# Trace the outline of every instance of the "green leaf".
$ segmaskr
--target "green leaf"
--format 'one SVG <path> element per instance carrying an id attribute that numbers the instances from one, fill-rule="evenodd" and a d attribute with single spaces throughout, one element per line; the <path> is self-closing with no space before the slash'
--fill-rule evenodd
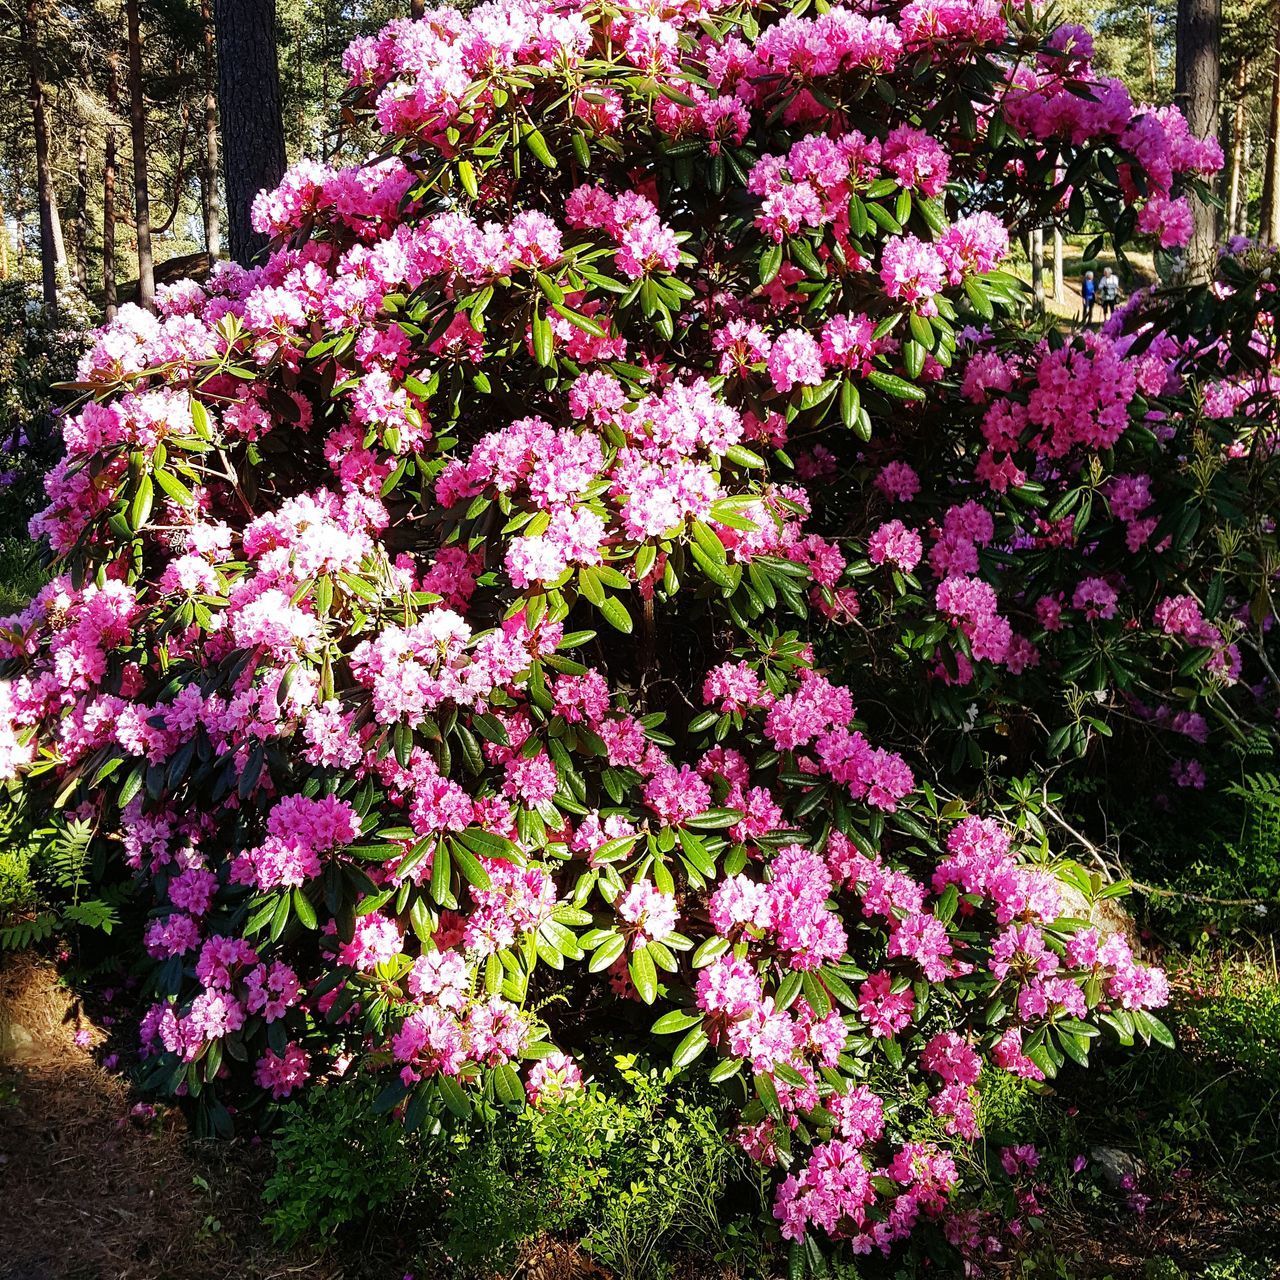
<path id="1" fill-rule="evenodd" d="M 470 827 L 458 834 L 457 840 L 473 853 L 494 858 L 499 858 L 519 863 L 523 860 L 518 846 L 511 840 L 499 834 L 476 827 Z"/>
<path id="2" fill-rule="evenodd" d="M 617 933 L 612 933 L 596 948 L 588 967 L 590 973 L 597 973 L 609 967 L 621 956 L 626 944 L 625 938 Z"/>
<path id="3" fill-rule="evenodd" d="M 633 622 L 626 608 L 618 598 L 613 596 L 605 596 L 604 600 L 597 605 L 599 611 L 608 623 L 617 630 L 625 634 L 631 634 L 633 630 Z"/>
<path id="4" fill-rule="evenodd" d="M 144 473 L 140 479 L 129 512 L 129 526 L 135 533 L 144 527 L 151 513 L 154 499 L 154 484 L 150 473 Z"/>
<path id="5" fill-rule="evenodd" d="M 705 1051 L 709 1044 L 709 1040 L 702 1026 L 691 1029 L 674 1051 L 672 1060 L 674 1068 L 681 1070 L 693 1062 Z"/>
<path id="6" fill-rule="evenodd" d="M 550 323 L 545 314 L 539 311 L 535 311 L 531 323 L 531 330 L 535 359 L 540 366 L 546 367 L 552 363 L 553 355 L 553 333 Z"/>
<path id="7" fill-rule="evenodd" d="M 646 1004 L 652 1004 L 657 995 L 658 985 L 656 967 L 647 947 L 643 946 L 633 952 L 629 965 L 630 976 L 638 994 Z"/>
<path id="8" fill-rule="evenodd" d="M 874 369 L 868 376 L 868 382 L 877 389 L 897 399 L 920 401 L 925 400 L 925 391 L 897 376 Z"/>
<path id="9" fill-rule="evenodd" d="M 780 269 L 782 261 L 782 249 L 780 245 L 772 245 L 761 254 L 759 269 L 759 276 L 761 285 L 768 285 L 777 275 Z"/>
<path id="10" fill-rule="evenodd" d="M 314 907 L 306 896 L 301 886 L 296 886 L 293 891 L 293 910 L 303 927 L 309 930 L 316 930 L 318 923 L 317 917 Z"/>
<path id="11" fill-rule="evenodd" d="M 692 1027 L 701 1025 L 703 1020 L 701 1013 L 691 1013 L 678 1009 L 666 1013 L 655 1022 L 651 1028 L 652 1034 L 663 1035 L 685 1031 Z"/>
<path id="12" fill-rule="evenodd" d="M 453 859 L 466 882 L 479 890 L 488 890 L 491 886 L 490 877 L 477 857 L 459 840 L 452 843 L 451 853 Z"/>

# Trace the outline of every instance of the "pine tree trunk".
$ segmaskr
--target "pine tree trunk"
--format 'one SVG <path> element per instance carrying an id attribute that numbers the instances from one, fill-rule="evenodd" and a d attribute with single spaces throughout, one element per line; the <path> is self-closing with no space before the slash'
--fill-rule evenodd
<path id="1" fill-rule="evenodd" d="M 1185 113 L 1192 135 L 1201 138 L 1217 134 L 1220 117 L 1220 68 L 1221 0 L 1178 0 L 1175 100 Z M 1188 279 L 1192 282 L 1204 282 L 1212 276 L 1217 242 L 1216 210 L 1192 195 L 1193 228 L 1191 241 L 1187 248 Z"/>
<path id="2" fill-rule="evenodd" d="M 1236 219 L 1231 228 L 1233 234 L 1244 236 L 1249 235 L 1249 222 L 1250 208 L 1248 175 L 1251 171 L 1253 148 L 1253 139 L 1247 115 L 1246 114 L 1242 144 L 1242 172 L 1240 198 L 1238 202 Z"/>
<path id="3" fill-rule="evenodd" d="M 49 151 L 49 134 L 40 46 L 41 36 L 41 12 L 39 0 L 27 0 L 22 26 L 22 41 L 26 55 L 30 106 L 32 117 L 36 161 L 37 197 L 41 247 L 42 289 L 44 300 L 51 307 L 57 306 L 57 269 L 64 261 L 61 252 L 61 235 L 57 217 L 52 169 Z"/>
<path id="4" fill-rule="evenodd" d="M 0 280 L 8 280 L 10 276 L 9 247 L 9 237 L 2 190 L 0 193 Z"/>
<path id="5" fill-rule="evenodd" d="M 117 308 L 116 265 L 115 260 L 117 141 L 115 122 L 119 108 L 119 64 L 118 55 L 113 48 L 107 55 L 108 74 L 107 91 L 107 105 L 108 119 L 105 132 L 102 216 L 103 220 L 102 259 L 104 309 L 108 321 L 115 316 Z"/>
<path id="6" fill-rule="evenodd" d="M 77 123 L 76 140 L 76 191 L 75 195 L 72 275 L 75 282 L 82 291 L 86 291 L 88 286 L 88 213 L 89 201 L 88 178 L 88 136 L 87 123 L 82 114 Z M 89 74 L 87 55 L 81 53 L 78 69 L 82 83 L 88 84 Z"/>
<path id="7" fill-rule="evenodd" d="M 1259 235 L 1260 241 L 1270 244 L 1280 243 L 1280 3 L 1275 3 L 1276 24 L 1273 30 L 1273 51 L 1264 168 Z"/>
<path id="8" fill-rule="evenodd" d="M 1032 278 L 1033 308 L 1036 315 L 1041 316 L 1045 314 L 1045 297 L 1043 273 L 1044 241 L 1043 228 L 1037 227 L 1031 231 L 1031 249 L 1030 253 Z"/>
<path id="9" fill-rule="evenodd" d="M 266 245 L 266 238 L 253 232 L 250 212 L 258 191 L 277 186 L 285 171 L 285 152 L 276 40 L 275 0 L 213 0 L 218 59 L 218 96 L 222 127 L 224 167 L 226 179 L 228 237 L 231 257 L 246 264 Z"/>
<path id="10" fill-rule="evenodd" d="M 1145 15 L 1145 42 L 1149 88 L 1149 97 L 1152 102 L 1156 101 L 1158 93 L 1158 86 L 1154 28 L 1154 14 L 1149 6 Z"/>
<path id="11" fill-rule="evenodd" d="M 128 70 L 131 134 L 133 158 L 134 196 L 138 268 L 138 304 L 149 310 L 154 307 L 155 280 L 151 236 L 148 161 L 145 102 L 143 90 L 139 0 L 125 0 L 128 29 Z"/>
<path id="12" fill-rule="evenodd" d="M 1235 100 L 1232 110 L 1229 162 L 1225 183 L 1225 207 L 1224 224 L 1227 234 L 1233 235 L 1237 226 L 1243 177 L 1244 155 L 1245 105 L 1243 85 L 1244 69 L 1242 64 L 1235 78 Z"/>
<path id="13" fill-rule="evenodd" d="M 217 75 L 211 0 L 201 0 L 201 15 L 203 26 L 203 42 L 205 105 L 205 144 L 202 177 L 202 205 L 207 253 L 211 262 L 221 257 L 221 233 L 219 179 L 219 152 L 216 80 Z"/>

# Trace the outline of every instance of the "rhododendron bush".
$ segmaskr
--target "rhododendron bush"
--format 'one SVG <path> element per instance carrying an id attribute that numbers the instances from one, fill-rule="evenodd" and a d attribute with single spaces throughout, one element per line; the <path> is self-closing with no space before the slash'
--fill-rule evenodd
<path id="1" fill-rule="evenodd" d="M 263 264 L 164 289 L 156 317 L 128 307 L 93 339 L 36 534 L 50 543 L 61 572 L 25 612 L 0 624 L 0 771 L 92 826 L 105 875 L 125 868 L 141 890 L 149 1004 L 139 1034 L 148 1085 L 195 1099 L 212 1125 L 336 1073 L 376 1074 L 407 1124 L 459 1123 L 479 1109 L 566 1100 L 613 1046 L 640 1045 L 720 1084 L 740 1142 L 777 1173 L 775 1218 L 802 1262 L 831 1239 L 885 1251 L 929 1221 L 967 1248 L 982 1235 L 956 1208 L 956 1148 L 974 1139 L 982 1067 L 1039 1080 L 1086 1058 L 1097 1035 L 1163 1040 L 1164 976 L 1066 906 L 1061 876 L 1090 896 L 1111 890 L 1053 856 L 1038 832 L 940 794 L 930 726 L 991 726 L 1022 705 L 1051 752 L 1079 749 L 1118 720 L 1197 745 L 1260 711 L 1243 662 L 1264 662 L 1272 533 L 1244 497 L 1270 482 L 1268 263 L 1231 258 L 1232 282 L 1165 317 L 1143 299 L 1102 333 L 1037 341 L 1023 333 L 1009 238 L 1052 217 L 1173 244 L 1186 230 L 1186 193 L 1221 163 L 1216 142 L 1194 139 L 1174 109 L 1147 110 L 1089 69 L 1090 38 L 978 0 L 784 8 L 710 0 L 645 8 L 530 0 L 396 23 L 347 51 L 348 111 L 381 131 L 383 152 L 348 169 L 301 163 L 254 210 L 275 246 Z M 1227 306 L 1244 341 L 1214 347 L 1205 316 Z"/>

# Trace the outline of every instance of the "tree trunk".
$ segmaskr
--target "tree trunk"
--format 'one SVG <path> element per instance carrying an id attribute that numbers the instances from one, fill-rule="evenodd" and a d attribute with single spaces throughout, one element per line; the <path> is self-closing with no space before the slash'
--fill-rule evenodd
<path id="1" fill-rule="evenodd" d="M 87 123 L 82 113 L 77 121 L 76 142 L 76 187 L 73 226 L 74 230 L 73 241 L 72 277 L 81 291 L 88 291 L 88 212 L 89 202 L 88 179 L 88 136 Z M 89 85 L 88 56 L 82 52 L 78 62 L 78 71 L 82 84 Z"/>
<path id="2" fill-rule="evenodd" d="M 104 309 L 107 320 L 114 318 L 117 308 L 116 268 L 115 257 L 117 153 L 117 138 L 115 124 L 119 109 L 119 64 L 118 55 L 114 48 L 107 53 L 108 78 L 107 87 L 107 108 L 108 118 L 106 126 L 103 177 L 103 223 L 102 254 Z"/>
<path id="3" fill-rule="evenodd" d="M 1222 0 L 1178 0 L 1175 98 L 1187 118 L 1191 133 L 1199 139 L 1215 134 L 1219 128 L 1220 110 L 1220 49 Z M 1191 199 L 1193 214 L 1192 238 L 1187 250 L 1188 278 L 1193 282 L 1206 282 L 1213 274 L 1217 237 L 1216 210 L 1193 195 Z"/>
<path id="4" fill-rule="evenodd" d="M 2 191 L 0 191 L 0 280 L 8 280 L 10 276 L 9 247 L 9 238 Z"/>
<path id="5" fill-rule="evenodd" d="M 1240 197 L 1238 202 L 1236 219 L 1231 228 L 1233 234 L 1246 237 L 1249 232 L 1249 222 L 1250 208 L 1248 176 L 1251 172 L 1253 149 L 1253 140 L 1247 115 L 1246 114 L 1242 145 L 1242 171 Z"/>
<path id="6" fill-rule="evenodd" d="M 285 152 L 276 40 L 275 0 L 213 0 L 218 59 L 218 98 L 223 131 L 229 241 L 232 258 L 246 264 L 266 245 L 266 238 L 252 231 L 251 205 L 260 190 L 277 186 L 285 172 Z"/>
<path id="7" fill-rule="evenodd" d="M 1052 260 L 1053 296 L 1055 303 L 1061 305 L 1066 303 L 1064 272 L 1064 242 L 1061 230 L 1055 227 L 1053 235 L 1053 256 Z"/>
<path id="8" fill-rule="evenodd" d="M 1260 218 L 1259 239 L 1266 244 L 1280 244 L 1280 3 L 1276 3 L 1276 24 L 1273 30 L 1273 50 L 1268 121 Z"/>
<path id="9" fill-rule="evenodd" d="M 1037 227 L 1031 231 L 1030 257 L 1033 299 L 1033 309 L 1036 315 L 1041 316 L 1045 314 L 1045 297 L 1043 273 L 1044 241 L 1043 228 Z"/>
<path id="10" fill-rule="evenodd" d="M 411 0 L 410 7 L 410 15 L 412 19 L 417 20 L 423 18 L 425 13 L 425 0 Z"/>
<path id="11" fill-rule="evenodd" d="M 1244 69 L 1242 64 L 1234 80 L 1235 98 L 1231 115 L 1231 129 L 1229 159 L 1225 182 L 1225 208 L 1224 225 L 1227 235 L 1235 234 L 1241 197 L 1244 160 L 1245 104 L 1243 87 Z"/>
<path id="12" fill-rule="evenodd" d="M 1155 103 L 1158 93 L 1158 83 L 1155 44 L 1154 23 L 1154 15 L 1149 5 L 1145 13 L 1145 43 L 1150 100 Z"/>
<path id="13" fill-rule="evenodd" d="M 205 144 L 202 177 L 202 205 L 207 253 L 211 262 L 221 256 L 221 238 L 219 176 L 219 153 L 216 78 L 216 59 L 211 0 L 201 0 L 201 16 L 203 24 L 203 44 L 205 103 Z"/>
<path id="14" fill-rule="evenodd" d="M 52 169 L 49 151 L 49 135 L 40 45 L 41 37 L 41 0 L 27 0 L 22 26 L 22 42 L 26 54 L 30 107 L 32 114 L 36 163 L 36 179 L 41 251 L 42 289 L 45 302 L 55 309 L 57 304 L 57 268 L 63 264 L 64 256 L 57 216 Z"/>
<path id="15" fill-rule="evenodd" d="M 138 266 L 138 304 L 146 309 L 153 310 L 155 286 L 151 237 L 146 115 L 143 90 L 139 0 L 125 0 L 128 29 L 128 78 L 134 187 L 135 222 Z"/>

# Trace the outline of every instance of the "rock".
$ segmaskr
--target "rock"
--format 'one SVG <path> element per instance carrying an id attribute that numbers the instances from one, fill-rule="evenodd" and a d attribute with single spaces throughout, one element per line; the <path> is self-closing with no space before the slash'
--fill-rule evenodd
<path id="1" fill-rule="evenodd" d="M 1114 897 L 1097 899 L 1091 905 L 1080 890 L 1070 884 L 1058 882 L 1062 905 L 1061 914 L 1068 917 L 1088 920 L 1093 925 L 1106 932 L 1120 933 L 1131 941 L 1135 939 L 1135 927 L 1133 918 L 1123 905 L 1120 899 Z"/>
<path id="2" fill-rule="evenodd" d="M 29 1058 L 34 1049 L 34 1038 L 21 1024 L 5 1019 L 0 1019 L 0 1061 L 4 1060 L 16 1062 Z"/>
<path id="3" fill-rule="evenodd" d="M 1145 1166 L 1132 1154 L 1115 1148 L 1103 1147 L 1095 1147 L 1090 1150 L 1091 1162 L 1097 1166 L 1108 1185 L 1116 1190 L 1123 1189 L 1126 1178 L 1130 1180 L 1130 1186 L 1136 1184 L 1145 1173 Z"/>

